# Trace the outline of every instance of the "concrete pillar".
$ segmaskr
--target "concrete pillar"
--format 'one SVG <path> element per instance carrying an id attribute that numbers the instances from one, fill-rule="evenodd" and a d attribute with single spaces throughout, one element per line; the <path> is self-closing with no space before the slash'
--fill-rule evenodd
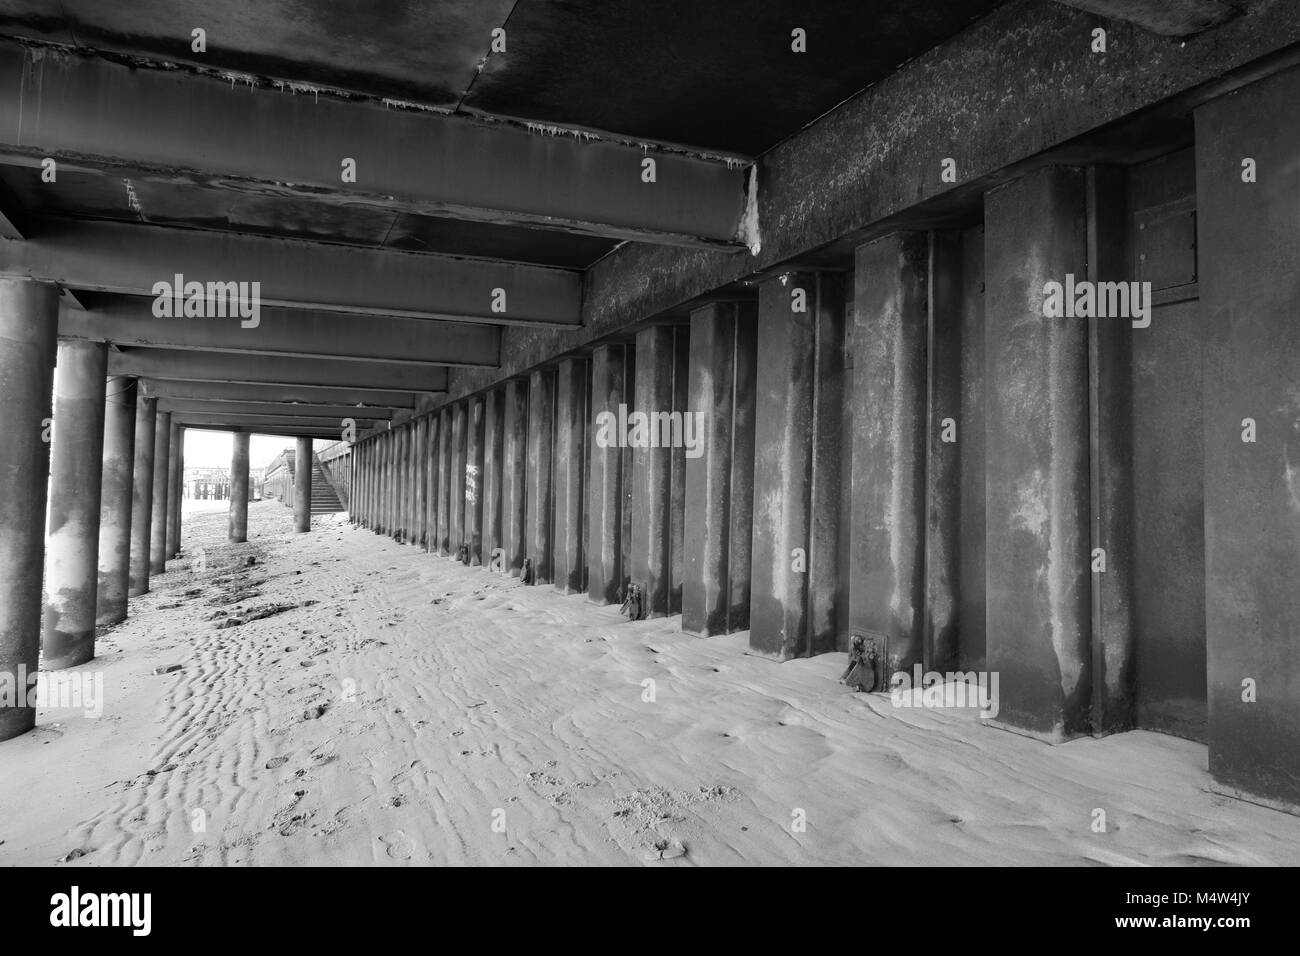
<path id="1" fill-rule="evenodd" d="M 452 406 L 444 406 L 439 413 L 438 476 L 437 553 L 444 556 L 454 553 L 451 544 L 451 509 L 454 496 L 452 489 L 452 479 L 453 473 L 451 457 L 452 441 Z"/>
<path id="2" fill-rule="evenodd" d="M 401 443 L 402 435 L 400 428 L 389 428 L 383 435 L 383 453 L 385 457 L 384 474 L 384 533 L 396 541 L 401 533 L 403 520 L 401 494 L 402 488 L 401 474 L 403 464 Z"/>
<path id="3" fill-rule="evenodd" d="M 237 432 L 232 434 L 232 453 L 230 470 L 232 491 L 229 510 L 228 537 L 231 542 L 240 543 L 247 541 L 248 491 L 250 452 L 250 435 L 246 432 Z"/>
<path id="4" fill-rule="evenodd" d="M 1300 813 L 1300 535 L 1300 288 L 1294 271 L 1300 231 L 1295 201 L 1300 192 L 1300 133 L 1291 117 L 1300 94 L 1300 70 L 1290 69 L 1200 107 L 1196 113 L 1196 173 L 1201 303 L 1206 337 L 1203 368 L 1206 621 L 1210 770 L 1221 789 Z M 1253 158 L 1257 181 L 1243 182 L 1243 158 Z"/>
<path id="5" fill-rule="evenodd" d="M 131 542 L 129 596 L 137 596 L 149 591 L 151 523 L 153 493 L 155 437 L 157 422 L 157 398 L 138 396 L 135 432 L 134 482 L 131 521 Z"/>
<path id="6" fill-rule="evenodd" d="M 362 440 L 353 446 L 353 454 L 357 461 L 356 486 L 357 523 L 359 527 L 369 527 L 369 462 L 370 442 Z"/>
<path id="7" fill-rule="evenodd" d="M 359 489 L 358 474 L 358 452 L 354 442 L 350 447 L 348 459 L 348 480 L 349 492 L 347 506 L 349 523 L 355 527 L 357 523 L 357 513 Z"/>
<path id="8" fill-rule="evenodd" d="M 556 376 L 553 369 L 538 369 L 530 373 L 528 410 L 526 556 L 533 561 L 534 584 L 553 583 L 552 540 L 554 509 L 553 463 Z"/>
<path id="9" fill-rule="evenodd" d="M 167 558 L 175 558 L 180 550 L 181 514 L 181 505 L 183 489 L 183 443 L 184 429 L 178 423 L 172 422 L 169 441 L 170 449 L 168 479 L 169 483 L 165 548 Z"/>
<path id="10" fill-rule="evenodd" d="M 929 310 L 929 233 L 900 231 L 859 247 L 855 253 L 853 358 L 854 362 L 849 621 L 852 633 L 874 632 L 886 636 L 885 653 L 890 674 L 924 661 L 922 636 L 924 589 L 927 358 L 926 351 Z"/>
<path id="11" fill-rule="evenodd" d="M 167 556 L 166 548 L 167 510 L 169 494 L 169 484 L 168 480 L 171 432 L 171 412 L 157 412 L 154 439 L 154 447 L 152 493 L 153 498 L 150 521 L 150 575 L 165 573 Z"/>
<path id="12" fill-rule="evenodd" d="M 294 515 L 295 532 L 309 532 L 311 528 L 311 512 L 313 447 L 312 438 L 299 436 L 296 440 L 295 463 Z"/>
<path id="13" fill-rule="evenodd" d="M 483 544 L 483 490 L 485 417 L 484 412 L 484 397 L 476 396 L 468 401 L 466 425 L 465 536 L 469 552 L 469 564 L 477 566 L 484 565 Z"/>
<path id="14" fill-rule="evenodd" d="M 783 659 L 834 650 L 837 644 L 838 543 L 840 519 L 840 455 L 843 390 L 843 279 L 827 273 L 794 273 L 764 282 L 760 289 L 757 353 L 755 454 L 750 647 Z"/>
<path id="15" fill-rule="evenodd" d="M 1135 570 L 1138 563 L 1134 542 L 1137 526 L 1135 485 L 1140 479 L 1133 448 L 1140 440 L 1133 421 L 1141 401 L 1134 392 L 1133 371 L 1144 362 L 1133 351 L 1133 335 L 1146 333 L 1114 318 L 1093 318 L 1088 323 L 1089 427 L 1089 510 L 1093 529 L 1089 548 L 1103 547 L 1107 560 L 1106 572 L 1091 574 L 1091 676 L 1090 725 L 1093 736 L 1132 729 L 1136 718 Z M 1124 169 L 1096 166 L 1087 169 L 1088 279 L 1097 282 L 1129 280 L 1134 254 L 1129 244 L 1130 212 L 1128 205 L 1129 177 Z M 1197 500 L 1187 509 L 1195 515 L 1194 546 L 1185 557 L 1194 563 L 1189 588 L 1203 595 L 1203 500 Z M 1202 688 L 1205 672 L 1204 659 L 1186 662 Z M 1188 431 L 1200 438 L 1204 422 L 1198 414 L 1194 422 L 1183 416 Z M 1204 608 L 1199 606 L 1193 616 L 1198 637 L 1203 636 Z M 1199 348 L 1201 335 L 1187 336 L 1179 329 L 1176 337 Z M 1200 382 L 1183 381 L 1189 395 L 1198 395 Z M 1200 371 L 1201 357 L 1198 349 L 1187 365 Z M 1152 377 L 1162 377 L 1168 368 L 1162 363 L 1151 371 Z M 1179 475 L 1169 475 L 1169 480 L 1189 488 Z M 1163 489 L 1146 489 L 1161 499 Z M 1180 625 L 1166 621 L 1171 630 Z"/>
<path id="16" fill-rule="evenodd" d="M 467 427 L 467 405 L 463 401 L 455 404 L 452 408 L 450 454 L 450 478 L 451 482 L 449 502 L 449 548 L 452 555 L 458 555 L 461 548 L 465 543 L 466 461 Z"/>
<path id="17" fill-rule="evenodd" d="M 674 440 L 669 452 L 670 464 L 669 495 L 669 614 L 680 613 L 685 576 L 684 556 L 686 447 L 683 441 Z M 674 330 L 672 361 L 672 397 L 671 412 L 684 413 L 687 407 L 690 334 L 689 326 L 676 326 Z"/>
<path id="18" fill-rule="evenodd" d="M 109 627 L 126 619 L 130 566 L 132 486 L 138 384 L 136 379 L 124 376 L 114 376 L 107 380 L 105 391 L 105 412 L 102 466 L 96 624 Z"/>
<path id="19" fill-rule="evenodd" d="M 42 639 L 42 658 L 47 671 L 83 664 L 94 657 L 94 648 L 107 346 L 104 342 L 65 341 L 59 344 L 55 377 L 54 432 L 51 459 L 45 576 L 46 598 Z"/>
<path id="20" fill-rule="evenodd" d="M 625 556 L 630 536 L 624 534 L 624 515 L 631 516 L 627 504 L 630 493 L 632 450 L 613 438 L 613 432 L 607 432 L 606 440 L 592 440 L 589 452 L 588 522 L 587 557 L 589 598 L 600 605 L 622 602 L 628 565 Z M 619 422 L 633 403 L 634 357 L 632 347 L 620 344 L 608 344 L 595 347 L 591 361 L 591 413 L 597 439 L 601 437 L 601 426 Z"/>
<path id="21" fill-rule="evenodd" d="M 754 522 L 754 499 L 757 355 L 758 329 L 757 303 L 739 304 L 736 326 L 735 356 L 732 368 L 733 378 L 732 435 L 729 550 L 728 567 L 729 592 L 727 614 L 728 630 L 732 632 L 748 629 L 750 625 L 753 526 Z"/>
<path id="22" fill-rule="evenodd" d="M 409 420 L 402 425 L 403 441 L 403 493 L 404 515 L 402 541 L 407 544 L 412 543 L 417 537 L 415 502 L 417 489 L 415 480 L 416 464 L 416 422 Z"/>
<path id="23" fill-rule="evenodd" d="M 6 417 L 5 441 L 0 442 L 0 475 L 5 483 L 0 499 L 0 682 L 13 694 L 15 706 L 0 707 L 0 742 L 26 732 L 35 726 L 35 708 L 24 706 L 38 670 L 44 535 L 49 467 L 49 425 L 58 318 L 58 289 L 53 285 L 20 278 L 0 278 L 0 405 Z"/>
<path id="24" fill-rule="evenodd" d="M 379 534 L 391 534 L 393 525 L 392 518 L 392 430 L 384 430 L 380 436 L 378 446 L 379 463 L 378 470 L 378 519 L 375 529 Z"/>
<path id="25" fill-rule="evenodd" d="M 500 572 L 505 567 L 504 558 L 502 525 L 504 425 L 504 389 L 494 388 L 485 395 L 484 414 L 483 517 L 483 554 L 489 569 Z"/>
<path id="26" fill-rule="evenodd" d="M 657 445 L 661 437 L 655 415 L 673 411 L 674 328 L 667 326 L 653 326 L 636 333 L 635 407 L 628 413 L 646 416 L 646 430 L 640 441 L 633 445 L 633 472 L 630 582 L 643 588 L 643 609 L 647 617 L 660 617 L 671 613 L 671 485 L 672 469 L 671 450 L 666 447 L 645 447 L 653 434 Z M 629 444 L 636 438 L 633 423 L 629 420 Z"/>
<path id="27" fill-rule="evenodd" d="M 986 257 L 987 465 L 987 633 L 989 669 L 1000 673 L 1000 721 L 1056 741 L 1088 731 L 1091 689 L 1089 530 L 1088 324 L 1085 319 L 1044 317 L 1044 284 L 1087 274 L 1085 182 L 1082 170 L 1047 166 L 990 192 L 985 199 Z"/>
<path id="28" fill-rule="evenodd" d="M 425 416 L 426 427 L 425 460 L 425 518 L 426 534 L 424 544 L 426 552 L 436 553 L 438 549 L 438 525 L 440 485 L 439 478 L 440 417 L 436 415 Z"/>
<path id="29" fill-rule="evenodd" d="M 588 363 L 586 357 L 569 357 L 558 362 L 554 448 L 555 516 L 554 520 L 553 575 L 557 589 L 567 594 L 584 592 L 586 588 L 586 560 L 585 556 L 586 522 L 585 472 L 587 463 L 589 386 Z"/>
<path id="30" fill-rule="evenodd" d="M 362 523 L 365 528 L 372 528 L 374 523 L 373 506 L 373 476 L 374 440 L 366 440 L 361 445 L 363 473 Z"/>
<path id="31" fill-rule="evenodd" d="M 728 566 L 730 536 L 731 442 L 735 321 L 734 305 L 727 303 L 712 303 L 691 313 L 691 353 L 688 376 L 688 400 L 684 429 L 688 424 L 699 449 L 689 449 L 686 467 L 686 520 L 684 553 L 685 575 L 682 609 L 682 630 L 707 636 L 727 632 Z"/>
<path id="32" fill-rule="evenodd" d="M 369 440 L 368 445 L 369 464 L 368 462 L 369 478 L 368 504 L 369 522 L 367 526 L 372 532 L 378 533 L 382 521 L 381 504 L 382 456 L 383 447 L 382 442 L 382 433 L 378 433 Z"/>
<path id="33" fill-rule="evenodd" d="M 527 539 L 527 513 L 528 381 L 524 379 L 515 379 L 505 383 L 503 453 L 503 543 L 505 567 L 512 576 L 519 576 L 526 555 Z"/>
<path id="34" fill-rule="evenodd" d="M 399 425 L 391 430 L 394 453 L 393 485 L 394 501 L 394 517 L 391 535 L 395 540 L 403 541 L 406 531 L 406 467 L 407 463 L 406 446 L 407 433 L 405 428 Z"/>
<path id="35" fill-rule="evenodd" d="M 682 630 L 705 636 L 747 628 L 749 608 L 749 555 L 752 531 L 753 413 L 756 316 L 747 303 L 712 303 L 691 313 L 690 354 L 686 410 L 695 447 L 686 449 Z M 733 489 L 738 492 L 733 506 Z"/>
<path id="36" fill-rule="evenodd" d="M 963 548 L 980 549 L 984 534 L 976 532 L 969 541 L 963 534 L 963 454 L 977 451 L 979 443 L 963 413 L 963 359 L 966 351 L 981 353 L 983 338 L 965 339 L 963 326 L 972 302 L 978 308 L 981 298 L 982 267 L 974 277 L 966 272 L 967 240 L 960 231 L 929 233 L 929 264 L 930 282 L 926 353 L 925 462 L 924 510 L 919 532 L 923 532 L 924 597 L 921 630 L 924 669 L 946 672 L 968 669 L 962 666 L 962 591 L 983 589 L 974 581 L 961 580 Z M 982 233 L 970 243 L 982 249 Z"/>
<path id="37" fill-rule="evenodd" d="M 410 543 L 423 548 L 427 540 L 426 509 L 425 500 L 426 492 L 428 420 L 426 416 L 412 421 L 413 437 L 413 461 L 412 472 L 414 489 L 413 508 L 413 529 Z"/>

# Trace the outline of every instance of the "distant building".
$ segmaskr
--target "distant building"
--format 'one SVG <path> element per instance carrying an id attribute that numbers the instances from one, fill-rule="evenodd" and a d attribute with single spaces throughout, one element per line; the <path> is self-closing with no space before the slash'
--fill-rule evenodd
<path id="1" fill-rule="evenodd" d="M 187 466 L 184 470 L 183 496 L 188 499 L 203 500 L 228 500 L 230 496 L 230 469 L 226 467 L 193 467 Z M 249 468 L 249 500 L 260 500 L 262 496 L 263 483 L 265 468 Z"/>

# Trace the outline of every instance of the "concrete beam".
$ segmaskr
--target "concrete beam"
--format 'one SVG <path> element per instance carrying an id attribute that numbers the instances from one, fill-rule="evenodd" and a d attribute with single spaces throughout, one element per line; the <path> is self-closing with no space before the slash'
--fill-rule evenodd
<path id="1" fill-rule="evenodd" d="M 48 155 L 121 177 L 124 168 L 146 179 L 220 186 L 260 196 L 298 196 L 335 205 L 365 205 L 486 222 L 522 224 L 645 242 L 741 247 L 747 176 L 742 163 L 601 140 L 591 136 L 552 135 L 511 123 L 483 121 L 423 111 L 389 109 L 380 103 L 291 93 L 258 85 L 233 91 L 227 80 L 176 69 L 158 69 L 6 42 L 0 51 L 0 147 L 10 158 L 36 162 Z M 346 157 L 355 160 L 356 183 L 342 183 L 341 164 Z M 655 183 L 642 182 L 642 162 L 649 157 L 656 162 Z"/>
<path id="2" fill-rule="evenodd" d="M 436 391 L 445 390 L 447 370 L 442 368 L 329 358 L 313 359 L 240 355 L 228 353 L 202 353 L 184 350 L 132 349 L 110 352 L 108 373 L 157 379 L 252 384 L 302 385 L 354 389 Z"/>
<path id="3" fill-rule="evenodd" d="M 580 324 L 581 280 L 577 272 L 544 267 L 214 231 L 178 229 L 113 221 L 49 221 L 24 241 L 0 244 L 0 274 L 32 277 L 87 290 L 154 297 L 155 282 L 174 284 L 178 274 L 188 283 L 259 282 L 260 305 L 456 321 L 468 319 L 495 324 L 541 324 L 573 327 Z"/>
<path id="4" fill-rule="evenodd" d="M 340 421 L 347 418 L 371 420 L 388 419 L 393 410 L 374 406 L 365 406 L 304 403 L 282 403 L 278 404 L 207 400 L 176 399 L 160 397 L 159 408 L 174 412 L 229 413 L 253 416 L 289 416 L 302 415 L 334 418 Z"/>
<path id="5" fill-rule="evenodd" d="M 163 380 L 154 379 L 147 382 L 144 393 L 163 399 L 210 401 L 224 401 L 276 405 L 296 403 L 357 406 L 363 409 L 415 409 L 420 394 L 432 396 L 439 393 L 421 393 L 393 390 L 357 390 L 321 386 L 252 384 Z"/>
<path id="6" fill-rule="evenodd" d="M 1063 5 L 1111 19 L 1130 23 L 1158 35 L 1184 37 L 1198 33 L 1223 23 L 1240 14 L 1240 10 L 1223 0 L 1055 0 Z"/>
<path id="7" fill-rule="evenodd" d="M 312 310 L 261 308 L 256 326 L 245 327 L 241 318 L 158 317 L 153 314 L 153 299 L 129 296 L 87 311 L 60 308 L 59 337 L 112 343 L 126 346 L 247 352 L 252 354 L 312 357 L 329 356 L 403 363 L 463 366 L 495 366 L 499 358 L 500 330 L 490 326 Z"/>
<path id="8" fill-rule="evenodd" d="M 186 420 L 186 416 L 182 415 L 177 418 L 185 428 L 195 430 L 225 432 L 233 434 L 265 435 L 275 437 L 292 437 L 303 436 L 326 439 L 338 439 L 338 430 L 320 426 L 294 425 L 286 425 L 274 427 L 241 423 L 207 422 L 195 422 Z"/>
<path id="9" fill-rule="evenodd" d="M 188 411 L 175 413 L 180 423 L 186 425 L 210 425 L 229 426 L 231 431 L 249 431 L 262 434 L 294 434 L 281 430 L 285 428 L 297 428 L 324 433 L 330 437 L 339 438 L 341 430 L 340 422 L 337 418 L 290 414 L 276 415 L 253 415 L 215 412 L 209 413 Z M 357 420 L 357 428 L 372 427 L 380 422 L 373 420 Z"/>
<path id="10" fill-rule="evenodd" d="M 854 246 L 907 226 L 912 215 L 934 217 L 936 208 L 977 202 L 983 191 L 1052 159 L 1051 150 L 1079 150 L 1077 139 L 1159 103 L 1162 112 L 1179 113 L 1300 60 L 1300 4 L 1251 4 L 1252 12 L 1181 44 L 1127 27 L 1120 48 L 1112 46 L 1103 70 L 1090 46 L 1095 20 L 1063 6 L 1032 0 L 1013 0 L 830 112 L 761 157 L 758 204 L 763 236 L 761 252 L 753 258 L 629 242 L 594 264 L 584 276 L 583 328 L 579 331 L 505 330 L 500 371 L 454 371 L 449 395 L 455 398 L 515 376 L 543 361 L 682 306 L 727 285 L 791 263 L 829 246 L 847 254 Z M 916 156 L 955 158 L 958 183 L 944 183 L 935 164 L 913 161 Z M 992 69 L 990 64 L 1021 63 L 1016 70 Z"/>

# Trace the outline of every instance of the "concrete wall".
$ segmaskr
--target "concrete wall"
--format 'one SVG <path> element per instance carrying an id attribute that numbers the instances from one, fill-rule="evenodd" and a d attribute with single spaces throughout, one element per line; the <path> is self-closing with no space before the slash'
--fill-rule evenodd
<path id="1" fill-rule="evenodd" d="M 1207 647 L 1210 769 L 1225 785 L 1294 806 L 1300 805 L 1300 324 L 1300 205 L 1300 125 L 1290 120 L 1300 99 L 1300 71 L 1292 69 L 1200 108 L 1196 115 L 1196 173 L 1201 306 L 1205 327 L 1203 368 Z M 1243 158 L 1256 161 L 1257 182 L 1242 182 Z M 1243 419 L 1255 422 L 1256 441 L 1243 442 Z M 1253 703 L 1242 685 L 1252 680 L 1255 686 Z"/>
<path id="2" fill-rule="evenodd" d="M 1300 96 L 1300 72 L 1277 75 L 1198 108 L 1194 150 L 1174 144 L 1147 151 L 1132 165 L 1046 165 L 1026 170 L 984 195 L 982 225 L 965 209 L 937 227 L 888 235 L 858 247 L 851 283 L 839 271 L 796 271 L 764 277 L 752 319 L 715 302 L 694 310 L 691 326 L 656 324 L 598 349 L 530 372 L 493 394 L 490 487 L 508 568 L 533 557 L 540 579 L 600 602 L 616 601 L 629 580 L 645 585 L 651 615 L 685 610 L 683 626 L 705 635 L 749 626 L 751 647 L 779 659 L 842 648 L 854 632 L 885 635 L 893 665 L 997 670 L 1001 678 L 1001 725 L 1052 741 L 1141 727 L 1209 741 L 1211 771 L 1229 790 L 1288 807 L 1300 796 L 1300 383 L 1299 262 L 1300 129 L 1275 122 Z M 596 449 L 593 414 L 622 402 L 644 411 L 708 410 L 710 449 L 697 461 L 670 449 Z M 1150 328 L 1132 328 L 1125 319 L 1046 318 L 1042 312 L 1044 283 L 1079 278 L 1151 282 L 1155 300 Z M 443 433 L 429 445 L 430 473 L 444 489 L 431 507 L 438 526 L 457 538 L 466 459 L 463 404 L 442 412 Z M 732 363 L 742 331 L 753 335 L 753 370 Z M 752 468 L 752 514 L 735 507 Z M 808 312 L 791 312 L 792 288 L 809 292 Z M 1258 183 L 1242 182 L 1241 159 L 1258 162 Z M 1254 420 L 1255 442 L 1241 441 L 1246 418 Z M 753 429 L 753 447 L 745 448 L 744 417 Z"/>
<path id="3" fill-rule="evenodd" d="M 1131 400 L 1133 621 L 1136 656 L 1137 726 L 1204 740 L 1206 720 L 1206 675 L 1202 377 L 1203 316 L 1199 299 L 1195 234 L 1195 171 L 1193 150 L 1185 149 L 1134 168 L 1129 175 L 1130 263 L 1133 278 L 1152 282 L 1153 293 L 1173 300 L 1154 309 L 1150 328 L 1131 330 Z"/>

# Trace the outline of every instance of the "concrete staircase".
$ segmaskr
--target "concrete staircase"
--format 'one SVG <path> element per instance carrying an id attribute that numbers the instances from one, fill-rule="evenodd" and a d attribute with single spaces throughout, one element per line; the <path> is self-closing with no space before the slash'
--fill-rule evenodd
<path id="1" fill-rule="evenodd" d="M 345 510 L 335 491 L 325 475 L 318 461 L 313 454 L 312 461 L 311 507 L 309 512 L 313 515 L 335 513 Z"/>

